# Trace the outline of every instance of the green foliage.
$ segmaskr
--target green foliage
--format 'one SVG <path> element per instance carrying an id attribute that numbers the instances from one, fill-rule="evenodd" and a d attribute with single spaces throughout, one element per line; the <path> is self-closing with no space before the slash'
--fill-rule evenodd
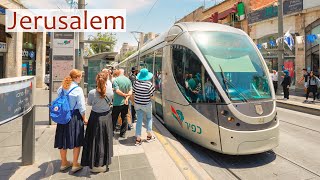
<path id="1" fill-rule="evenodd" d="M 113 52 L 115 44 L 116 44 L 117 40 L 117 39 L 114 34 L 108 33 L 100 33 L 100 32 L 95 35 L 97 36 L 93 36 L 95 37 L 89 40 L 98 41 L 111 42 L 113 43 L 109 45 L 103 44 L 91 43 L 90 46 L 94 53 L 96 54 L 100 52 L 100 48 L 101 48 L 101 52 Z"/>
<path id="2" fill-rule="evenodd" d="M 123 56 L 121 60 L 123 60 L 130 56 L 131 55 L 137 51 L 135 50 L 131 51 L 128 51 L 124 56 L 124 58 Z"/>

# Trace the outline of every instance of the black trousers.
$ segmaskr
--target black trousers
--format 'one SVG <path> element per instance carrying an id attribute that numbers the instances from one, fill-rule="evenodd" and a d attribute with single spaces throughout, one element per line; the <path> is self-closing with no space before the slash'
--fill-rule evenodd
<path id="1" fill-rule="evenodd" d="M 132 120 L 132 124 L 136 118 L 136 112 L 134 106 L 135 105 L 131 105 L 131 110 Z"/>
<path id="2" fill-rule="evenodd" d="M 310 91 L 311 92 L 313 93 L 313 100 L 317 99 L 316 98 L 317 89 L 317 85 L 309 85 L 309 87 L 307 89 L 306 99 L 308 99 Z"/>
<path id="3" fill-rule="evenodd" d="M 115 131 L 118 118 L 119 114 L 121 114 L 122 123 L 120 131 L 120 135 L 122 135 L 126 133 L 128 125 L 127 115 L 128 113 L 128 105 L 124 105 L 120 106 L 113 106 L 112 114 L 113 130 L 114 131 Z"/>
<path id="4" fill-rule="evenodd" d="M 290 99 L 289 98 L 289 88 L 286 87 L 288 86 L 283 86 L 284 98 Z"/>
<path id="5" fill-rule="evenodd" d="M 273 81 L 273 84 L 275 93 L 277 93 L 278 85 L 278 81 Z"/>

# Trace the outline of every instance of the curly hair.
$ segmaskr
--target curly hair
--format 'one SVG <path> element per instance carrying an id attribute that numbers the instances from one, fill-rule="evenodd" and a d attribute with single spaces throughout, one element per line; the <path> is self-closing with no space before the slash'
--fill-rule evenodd
<path id="1" fill-rule="evenodd" d="M 105 98 L 106 96 L 106 78 L 105 74 L 101 72 L 102 73 L 98 73 L 96 77 L 96 85 L 97 85 L 96 89 L 99 94 L 100 94 L 101 98 Z"/>
<path id="2" fill-rule="evenodd" d="M 76 69 L 72 69 L 69 74 L 69 76 L 65 77 L 62 83 L 62 85 L 63 89 L 68 90 L 70 88 L 71 84 L 74 80 L 75 79 L 82 76 L 82 72 L 80 70 Z"/>

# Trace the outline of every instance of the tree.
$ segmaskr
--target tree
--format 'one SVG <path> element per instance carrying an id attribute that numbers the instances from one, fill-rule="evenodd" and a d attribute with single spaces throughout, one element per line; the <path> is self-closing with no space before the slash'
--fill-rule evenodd
<path id="1" fill-rule="evenodd" d="M 113 34 L 109 33 L 100 33 L 100 32 L 96 34 L 97 35 L 92 37 L 94 38 L 90 40 L 97 41 L 111 42 L 113 44 L 104 44 L 92 43 L 90 44 L 90 48 L 92 49 L 94 53 L 107 52 L 113 52 L 115 44 L 116 44 L 117 40 L 117 39 Z"/>
<path id="2" fill-rule="evenodd" d="M 128 51 L 122 58 L 121 60 L 124 60 L 125 59 L 137 51 L 138 50 L 131 50 L 133 51 Z"/>

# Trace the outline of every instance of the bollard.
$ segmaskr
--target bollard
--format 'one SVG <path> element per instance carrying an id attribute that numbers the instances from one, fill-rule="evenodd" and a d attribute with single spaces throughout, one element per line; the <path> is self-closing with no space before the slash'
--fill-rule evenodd
<path id="1" fill-rule="evenodd" d="M 22 165 L 24 166 L 33 164 L 35 160 L 35 107 L 33 106 L 29 112 L 23 116 L 22 129 Z"/>

